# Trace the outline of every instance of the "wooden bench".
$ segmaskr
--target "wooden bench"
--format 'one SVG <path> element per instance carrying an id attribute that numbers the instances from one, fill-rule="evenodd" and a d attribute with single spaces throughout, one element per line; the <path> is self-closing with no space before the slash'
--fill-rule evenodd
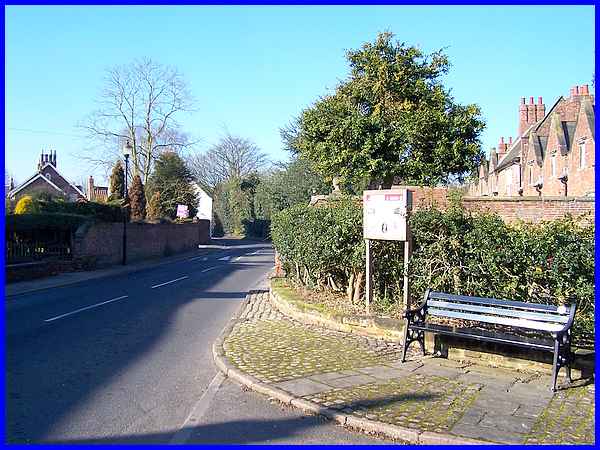
<path id="1" fill-rule="evenodd" d="M 567 378 L 571 383 L 571 366 L 573 359 L 571 348 L 571 329 L 576 309 L 576 303 L 569 306 L 558 306 L 528 303 L 488 298 L 454 295 L 427 289 L 423 302 L 418 308 L 406 311 L 404 317 L 407 321 L 404 333 L 404 344 L 401 361 L 405 363 L 406 351 L 412 342 L 418 342 L 425 356 L 425 332 L 495 343 L 507 344 L 519 347 L 552 352 L 554 356 L 552 374 L 551 389 L 555 392 L 558 372 L 561 367 L 565 367 Z M 473 327 L 436 324 L 426 321 L 429 316 L 451 319 L 458 319 L 489 324 L 502 325 L 502 330 L 498 331 Z M 523 336 L 511 331 L 515 328 L 537 331 L 536 336 Z"/>

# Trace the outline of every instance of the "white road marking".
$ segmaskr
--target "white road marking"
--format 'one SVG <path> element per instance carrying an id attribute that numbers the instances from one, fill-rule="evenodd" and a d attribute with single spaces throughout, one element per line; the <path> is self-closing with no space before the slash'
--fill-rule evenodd
<path id="1" fill-rule="evenodd" d="M 207 261 L 208 259 L 207 257 L 203 256 L 198 256 L 196 257 L 191 258 L 187 261 L 192 261 L 200 259 L 202 259 L 202 261 Z"/>
<path id="2" fill-rule="evenodd" d="M 219 258 L 219 261 L 229 261 L 231 258 L 231 256 L 225 256 L 221 258 Z"/>
<path id="3" fill-rule="evenodd" d="M 85 307 L 57 316 L 43 320 L 46 322 L 50 322 L 66 317 L 73 315 L 77 313 L 110 303 L 123 299 L 128 297 L 128 295 L 124 295 L 116 298 L 99 303 Z"/>
<path id="4" fill-rule="evenodd" d="M 172 280 L 156 285 L 152 286 L 151 289 L 153 289 L 170 284 L 188 278 L 188 276 L 184 276 L 182 277 L 177 278 L 173 280 Z"/>
<path id="5" fill-rule="evenodd" d="M 214 267 L 210 267 L 202 270 L 201 273 L 203 273 L 216 268 L 218 266 L 212 266 Z"/>
<path id="6" fill-rule="evenodd" d="M 241 255 L 241 256 L 236 257 L 233 261 L 238 261 L 245 255 Z"/>
<path id="7" fill-rule="evenodd" d="M 214 398 L 225 377 L 222 372 L 219 371 L 209 384 L 206 390 L 192 409 L 192 410 L 180 428 L 171 439 L 169 443 L 172 444 L 183 444 L 187 442 L 193 431 L 193 426 L 196 425 L 205 414 L 211 405 L 211 402 Z"/>

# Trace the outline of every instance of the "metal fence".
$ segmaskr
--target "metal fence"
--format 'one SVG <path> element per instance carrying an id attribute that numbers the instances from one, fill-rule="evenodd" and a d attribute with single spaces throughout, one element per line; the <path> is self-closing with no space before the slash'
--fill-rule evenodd
<path id="1" fill-rule="evenodd" d="M 10 264 L 53 259 L 58 260 L 68 260 L 72 259 L 71 237 L 70 234 L 56 233 L 41 239 L 36 236 L 21 236 L 16 233 L 9 233 L 6 237 L 6 246 L 5 250 L 6 264 Z"/>

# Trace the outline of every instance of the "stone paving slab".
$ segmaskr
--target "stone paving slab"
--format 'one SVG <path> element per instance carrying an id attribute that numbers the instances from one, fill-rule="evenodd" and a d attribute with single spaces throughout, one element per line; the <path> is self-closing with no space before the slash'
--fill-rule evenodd
<path id="1" fill-rule="evenodd" d="M 332 412 L 329 417 L 344 414 L 342 423 L 354 424 L 363 423 L 362 428 L 369 431 L 377 430 L 389 436 L 411 436 L 410 442 L 421 442 L 419 436 L 435 436 L 436 442 L 467 442 L 471 440 L 501 443 L 594 443 L 595 385 L 580 382 L 555 394 L 550 393 L 548 378 L 532 373 L 525 373 L 430 357 L 423 358 L 417 348 L 409 350 L 407 363 L 400 363 L 400 345 L 376 339 L 333 331 L 293 321 L 270 307 L 267 293 L 253 295 L 238 321 L 223 342 L 224 353 L 234 368 L 259 380 L 266 386 L 272 386 L 297 396 L 291 404 L 305 405 L 306 410 L 323 408 Z"/>

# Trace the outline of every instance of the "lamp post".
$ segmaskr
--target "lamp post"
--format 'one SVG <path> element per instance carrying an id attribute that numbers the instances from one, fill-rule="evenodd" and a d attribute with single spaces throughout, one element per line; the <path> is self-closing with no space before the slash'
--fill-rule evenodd
<path id="1" fill-rule="evenodd" d="M 123 216 L 123 245 L 122 264 L 126 266 L 127 260 L 127 224 L 129 216 L 128 211 L 128 190 L 127 186 L 128 168 L 128 160 L 132 150 L 132 146 L 128 140 L 123 147 L 123 153 L 125 161 L 124 191 L 124 198 L 125 210 Z"/>

